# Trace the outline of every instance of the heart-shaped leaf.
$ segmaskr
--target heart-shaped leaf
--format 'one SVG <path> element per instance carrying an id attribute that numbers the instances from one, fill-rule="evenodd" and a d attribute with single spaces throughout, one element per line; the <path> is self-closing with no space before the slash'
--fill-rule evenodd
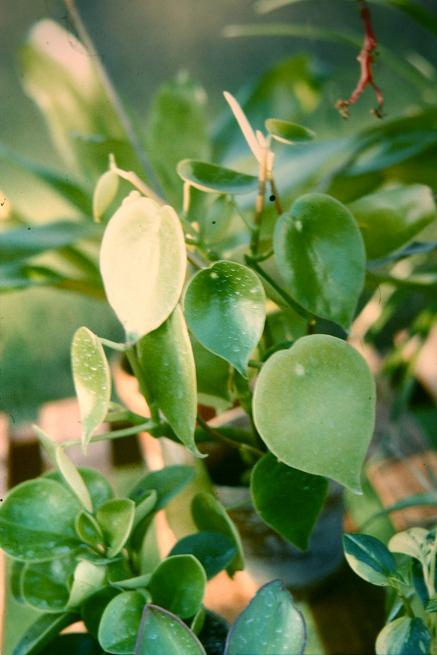
<path id="1" fill-rule="evenodd" d="M 116 498 L 107 501 L 97 510 L 96 517 L 98 523 L 102 531 L 105 542 L 108 546 L 107 555 L 110 558 L 115 557 L 122 549 L 128 539 L 133 526 L 135 515 L 135 504 L 132 500 L 124 498 Z"/>
<path id="2" fill-rule="evenodd" d="M 364 239 L 368 259 L 380 258 L 400 248 L 414 238 L 419 232 L 436 218 L 436 207 L 431 189 L 425 185 L 416 184 L 408 186 L 380 191 L 360 198 L 348 206 L 350 210 L 356 219 Z"/>
<path id="3" fill-rule="evenodd" d="M 71 460 L 66 454 L 63 447 L 60 446 L 56 449 L 55 454 L 56 464 L 65 482 L 85 509 L 89 512 L 93 511 L 92 501 L 85 483 L 78 470 Z"/>
<path id="4" fill-rule="evenodd" d="M 358 534 L 345 534 L 343 539 L 345 556 L 349 564 L 356 574 L 365 580 L 377 586 L 388 586 L 388 579 L 396 570 L 396 563 L 394 558 L 387 548 L 381 541 L 370 535 Z"/>
<path id="5" fill-rule="evenodd" d="M 270 118 L 265 121 L 265 127 L 272 137 L 277 141 L 281 143 L 288 144 L 303 143 L 311 141 L 315 138 L 315 134 L 313 131 L 298 124 L 284 120 Z"/>
<path id="6" fill-rule="evenodd" d="M 255 508 L 265 522 L 287 540 L 302 550 L 306 550 L 311 533 L 324 502 L 327 490 L 327 480 L 323 477 L 312 475 L 288 466 L 278 461 L 276 457 L 269 452 L 257 463 L 252 472 L 251 481 L 251 493 Z"/>
<path id="7" fill-rule="evenodd" d="M 76 331 L 72 341 L 71 356 L 73 377 L 76 393 L 79 403 L 82 427 L 82 443 L 84 447 L 88 444 L 95 430 L 105 419 L 109 406 L 111 394 L 111 379 L 109 367 L 102 345 L 98 337 L 85 327 L 81 327 Z"/>
<path id="8" fill-rule="evenodd" d="M 293 655 L 300 655 L 304 652 L 306 641 L 306 632 L 304 619 L 293 603 L 292 596 L 278 579 L 263 586 L 237 620 L 229 632 L 225 649 L 225 655 L 266 655 L 270 654 Z"/>
<path id="9" fill-rule="evenodd" d="M 22 579 L 22 591 L 25 602 L 31 606 L 44 611 L 58 612 L 66 609 L 70 594 L 70 582 L 77 564 L 77 560 L 71 556 L 67 556 L 54 559 L 47 562 L 30 562 L 26 564 Z"/>
<path id="10" fill-rule="evenodd" d="M 372 435 L 374 424 L 375 391 L 373 378 L 364 359 L 352 346 L 337 338 L 327 335 L 311 335 L 299 339 L 289 350 L 282 350 L 271 356 L 263 366 L 255 386 L 253 401 L 254 420 L 261 437 L 274 455 L 287 465 L 309 473 L 330 477 L 358 493 L 361 489 L 360 480 L 361 466 Z"/>
<path id="11" fill-rule="evenodd" d="M 192 501 L 191 510 L 194 522 L 199 530 L 207 532 L 218 532 L 228 537 L 237 551 L 230 564 L 226 568 L 227 572 L 231 575 L 236 571 L 244 569 L 244 555 L 241 540 L 236 527 L 219 501 L 210 494 L 205 492 L 199 492 L 194 497 Z"/>
<path id="12" fill-rule="evenodd" d="M 74 526 L 75 517 L 80 509 L 77 499 L 63 486 L 57 482 L 47 479 L 37 479 L 22 483 L 14 488 L 8 495 L 0 507 L 0 547 L 12 557 L 26 561 L 43 561 L 65 556 L 80 545 Z"/>
<path id="13" fill-rule="evenodd" d="M 150 580 L 149 589 L 152 595 L 153 602 L 183 618 L 192 617 L 198 610 L 202 603 L 206 582 L 206 575 L 204 569 L 196 558 L 191 555 L 174 555 L 164 559 L 154 572 Z"/>
<path id="14" fill-rule="evenodd" d="M 185 444 L 194 455 L 199 455 L 194 439 L 197 409 L 196 374 L 194 359 L 190 340 L 181 308 L 178 305 L 168 319 L 158 328 L 141 339 L 137 346 L 140 363 L 152 396 L 156 402 L 181 442 Z"/>
<path id="15" fill-rule="evenodd" d="M 221 533 L 201 531 L 197 533 L 184 537 L 178 541 L 172 549 L 170 555 L 192 554 L 201 563 L 209 580 L 221 571 L 227 568 L 236 555 L 236 547 L 232 540 L 226 535 Z"/>
<path id="16" fill-rule="evenodd" d="M 132 655 L 135 651 L 135 646 L 144 606 L 145 606 L 145 600 L 141 593 L 134 591 L 127 591 L 118 595 L 109 602 L 104 611 L 100 623 L 98 633 L 98 639 L 100 644 L 104 651 L 116 655 Z"/>
<path id="17" fill-rule="evenodd" d="M 347 330 L 350 325 L 364 281 L 365 261 L 365 252 L 362 237 L 351 212 L 337 200 L 324 194 L 312 193 L 303 196 L 296 200 L 290 211 L 282 215 L 275 226 L 274 237 L 274 250 L 278 268 L 294 300 L 311 313 L 337 323 Z"/>
<path id="18" fill-rule="evenodd" d="M 186 291 L 184 302 L 186 318 L 190 329 L 204 347 L 229 362 L 245 377 L 248 361 L 262 334 L 265 318 L 265 294 L 261 283 L 257 275 L 247 267 L 237 263 L 228 261 L 220 261 L 213 264 L 210 268 L 199 271 L 191 280 Z"/>
<path id="19" fill-rule="evenodd" d="M 379 634 L 376 641 L 376 655 L 429 655 L 431 642 L 431 634 L 422 619 L 416 617 L 412 618 L 404 616 L 391 622 L 384 627 Z"/>
<path id="20" fill-rule="evenodd" d="M 245 194 L 258 191 L 258 181 L 257 177 L 243 173 L 214 164 L 191 159 L 186 159 L 179 162 L 177 167 L 177 171 L 182 180 L 203 191 L 230 194 Z"/>
<path id="21" fill-rule="evenodd" d="M 128 340 L 133 342 L 160 326 L 168 317 L 178 302 L 184 282 L 186 267 L 186 254 L 183 231 L 176 213 L 170 206 L 161 206 L 151 199 L 139 198 L 125 202 L 109 221 L 103 237 L 100 256 L 100 267 L 108 300 L 125 330 Z"/>
<path id="22" fill-rule="evenodd" d="M 189 629 L 178 617 L 159 607 L 152 605 L 147 605 L 144 611 L 135 652 L 135 655 L 206 655 L 204 648 L 195 635 Z"/>

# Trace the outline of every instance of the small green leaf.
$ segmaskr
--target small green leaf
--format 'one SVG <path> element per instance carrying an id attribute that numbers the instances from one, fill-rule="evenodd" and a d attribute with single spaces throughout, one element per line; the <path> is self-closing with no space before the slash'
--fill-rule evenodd
<path id="1" fill-rule="evenodd" d="M 116 197 L 119 185 L 119 177 L 114 171 L 108 170 L 98 179 L 93 196 L 93 214 L 95 221 L 99 222 L 104 214 Z"/>
<path id="2" fill-rule="evenodd" d="M 8 495 L 0 507 L 0 547 L 13 558 L 28 561 L 43 561 L 65 556 L 80 545 L 74 527 L 75 518 L 80 508 L 77 499 L 59 483 L 48 479 L 38 479 L 22 483 L 14 488 Z"/>
<path id="3" fill-rule="evenodd" d="M 391 622 L 384 627 L 379 634 L 376 641 L 376 655 L 429 655 L 431 642 L 431 634 L 421 618 L 417 618 L 401 617 Z"/>
<path id="4" fill-rule="evenodd" d="M 222 193 L 234 195 L 239 194 L 245 194 L 258 191 L 258 181 L 257 177 L 239 172 L 210 163 L 191 159 L 185 159 L 180 161 L 177 167 L 177 171 L 181 179 L 202 191 Z"/>
<path id="5" fill-rule="evenodd" d="M 168 317 L 174 309 L 179 299 L 184 282 L 187 261 L 183 230 L 176 214 L 171 207 L 158 205 L 154 200 L 144 198 L 125 201 L 108 223 L 102 241 L 100 256 L 100 266 L 105 289 L 109 302 L 125 330 L 128 340 L 133 342 L 159 327 Z"/>
<path id="6" fill-rule="evenodd" d="M 363 236 L 368 258 L 373 259 L 380 258 L 402 247 L 414 238 L 419 232 L 436 218 L 436 207 L 431 189 L 425 185 L 416 184 L 408 186 L 380 191 L 360 198 L 348 206 L 350 210 L 356 219 Z"/>
<path id="7" fill-rule="evenodd" d="M 145 603 L 145 599 L 139 592 L 133 591 L 127 591 L 118 595 L 109 602 L 103 613 L 99 627 L 98 634 L 98 639 L 102 648 L 109 653 L 117 655 L 130 655 L 134 653 L 143 610 Z"/>
<path id="8" fill-rule="evenodd" d="M 205 492 L 199 492 L 194 497 L 192 501 L 191 510 L 194 522 L 199 530 L 207 532 L 217 532 L 227 536 L 235 547 L 236 553 L 233 559 L 226 569 L 231 576 L 236 571 L 244 569 L 244 556 L 241 541 L 237 529 L 224 508 L 219 501 L 215 499 L 213 495 Z"/>
<path id="9" fill-rule="evenodd" d="M 157 499 L 154 511 L 160 510 L 177 494 L 193 480 L 195 473 L 193 467 L 178 465 L 174 465 L 149 473 L 138 482 L 129 494 L 129 496 L 138 506 L 150 491 L 154 489 L 157 494 Z"/>
<path id="10" fill-rule="evenodd" d="M 265 318 L 265 296 L 263 287 L 257 275 L 247 267 L 237 263 L 228 261 L 221 261 L 213 264 L 210 268 L 199 271 L 191 280 L 186 291 L 184 302 L 186 318 L 190 329 L 204 347 L 229 362 L 246 378 L 248 361 L 262 334 Z"/>
<path id="11" fill-rule="evenodd" d="M 74 557 L 68 556 L 54 559 L 50 561 L 37 563 L 31 562 L 26 564 L 22 580 L 22 591 L 25 601 L 31 606 L 43 611 L 58 612 L 66 609 L 70 594 L 70 581 L 78 561 Z"/>
<path id="12" fill-rule="evenodd" d="M 125 579 L 117 580 L 110 583 L 114 586 L 128 590 L 146 589 L 150 582 L 151 574 L 145 574 Z"/>
<path id="13" fill-rule="evenodd" d="M 281 143 L 288 144 L 303 143 L 311 141 L 315 138 L 315 133 L 312 131 L 298 124 L 284 120 L 270 118 L 265 121 L 265 126 L 267 130 L 275 140 Z"/>
<path id="14" fill-rule="evenodd" d="M 82 542 L 94 548 L 99 545 L 103 545 L 103 535 L 99 525 L 93 516 L 85 511 L 81 511 L 76 518 L 75 525 L 76 533 Z"/>
<path id="15" fill-rule="evenodd" d="M 192 554 L 200 562 L 204 569 L 209 580 L 221 571 L 227 568 L 236 555 L 236 548 L 234 543 L 227 535 L 216 532 L 209 532 L 203 531 L 181 538 L 175 545 L 170 552 L 171 557 L 173 555 Z"/>
<path id="16" fill-rule="evenodd" d="M 98 523 L 102 531 L 106 543 L 108 547 L 107 554 L 109 558 L 115 557 L 122 549 L 128 539 L 133 526 L 135 515 L 135 503 L 129 499 L 110 499 L 97 510 L 96 517 Z"/>
<path id="17" fill-rule="evenodd" d="M 388 547 L 391 552 L 400 553 L 410 556 L 422 562 L 425 561 L 428 548 L 427 541 L 428 532 L 426 529 L 418 527 L 414 527 L 398 533 L 393 536 L 388 543 Z"/>
<path id="18" fill-rule="evenodd" d="M 287 286 L 294 300 L 311 313 L 339 324 L 346 330 L 349 329 L 364 282 L 365 262 L 365 252 L 362 237 L 351 212 L 338 201 L 324 194 L 313 193 L 297 198 L 290 211 L 281 216 L 275 226 L 274 239 L 274 251 L 279 271 Z"/>
<path id="19" fill-rule="evenodd" d="M 157 329 L 143 337 L 138 343 L 137 347 L 139 360 L 152 396 L 179 439 L 194 455 L 200 455 L 195 443 L 194 437 L 197 409 L 196 376 L 194 359 L 190 341 L 182 309 L 178 305 L 168 319 Z"/>
<path id="20" fill-rule="evenodd" d="M 92 512 L 93 510 L 92 502 L 86 485 L 78 470 L 71 460 L 66 454 L 63 447 L 59 446 L 55 452 L 56 465 L 65 482 L 77 498 L 82 505 L 87 511 Z"/>
<path id="21" fill-rule="evenodd" d="M 150 581 L 149 588 L 154 603 L 176 614 L 182 618 L 192 617 L 198 610 L 202 603 L 206 582 L 206 575 L 204 569 L 196 558 L 191 555 L 176 555 L 165 558 L 153 573 Z"/>
<path id="22" fill-rule="evenodd" d="M 332 478 L 356 492 L 360 492 L 360 475 L 362 463 L 373 432 L 374 422 L 375 391 L 373 378 L 364 359 L 352 346 L 337 338 L 327 335 L 311 335 L 299 339 L 289 350 L 282 350 L 271 356 L 263 366 L 256 383 L 253 400 L 254 421 L 262 438 L 272 453 L 283 463 L 305 472 Z"/>
<path id="23" fill-rule="evenodd" d="M 86 599 L 104 586 L 106 575 L 106 570 L 104 566 L 97 565 L 85 560 L 78 563 L 74 571 L 73 579 L 69 599 L 69 607 L 75 608 L 83 603 Z"/>
<path id="24" fill-rule="evenodd" d="M 96 511 L 101 505 L 114 496 L 113 490 L 105 476 L 97 470 L 86 467 L 78 467 L 78 470 L 87 488 L 92 501 L 93 510 Z M 59 471 L 55 470 L 52 470 L 43 474 L 43 478 L 55 481 L 61 483 L 64 487 L 69 488 Z"/>
<path id="25" fill-rule="evenodd" d="M 159 607 L 152 605 L 147 605 L 144 611 L 136 649 L 136 655 L 206 655 L 204 648 L 197 638 L 179 618 Z"/>
<path id="26" fill-rule="evenodd" d="M 69 612 L 60 614 L 45 613 L 35 620 L 24 633 L 14 648 L 12 655 L 38 655 L 44 647 L 48 644 L 65 628 L 78 621 L 80 617 L 75 613 Z"/>
<path id="27" fill-rule="evenodd" d="M 234 624 L 228 634 L 224 655 L 270 655 L 302 655 L 304 651 L 306 642 L 306 632 L 304 619 L 293 603 L 293 598 L 278 579 L 262 587 Z"/>
<path id="28" fill-rule="evenodd" d="M 322 508 L 326 495 L 328 482 L 325 478 L 309 474 L 290 467 L 278 461 L 272 454 L 268 453 L 258 462 L 252 471 L 251 480 L 251 493 L 255 508 L 265 522 L 287 540 L 302 550 L 307 550 L 310 535 Z"/>
<path id="29" fill-rule="evenodd" d="M 108 411 L 111 395 L 111 379 L 109 367 L 102 345 L 98 337 L 85 327 L 81 327 L 75 332 L 72 343 L 71 356 L 74 384 L 79 403 L 82 427 L 82 441 L 83 447 L 87 446 L 95 430 L 104 420 Z"/>
<path id="30" fill-rule="evenodd" d="M 349 564 L 355 573 L 365 580 L 377 586 L 389 586 L 388 578 L 393 575 L 396 570 L 396 563 L 394 557 L 383 543 L 374 537 L 369 535 L 357 534 L 345 534 L 343 540 L 345 556 Z"/>

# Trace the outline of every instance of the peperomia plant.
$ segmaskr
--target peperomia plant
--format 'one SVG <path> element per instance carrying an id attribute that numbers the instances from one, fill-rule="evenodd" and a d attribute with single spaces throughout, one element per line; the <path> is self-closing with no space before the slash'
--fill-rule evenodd
<path id="1" fill-rule="evenodd" d="M 375 646 L 377 655 L 385 655 L 389 653 L 414 653 L 426 655 L 437 653 L 436 597 L 436 567 L 437 547 L 436 530 L 415 527 L 396 534 L 390 540 L 387 546 L 376 538 L 366 534 L 347 534 L 344 538 L 344 548 L 347 561 L 356 574 L 372 584 L 387 587 L 390 591 L 390 604 L 387 623 L 378 635 Z"/>

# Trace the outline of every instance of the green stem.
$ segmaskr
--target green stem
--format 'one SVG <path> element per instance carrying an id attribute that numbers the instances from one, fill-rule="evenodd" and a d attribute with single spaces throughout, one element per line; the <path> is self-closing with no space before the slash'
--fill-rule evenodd
<path id="1" fill-rule="evenodd" d="M 159 410 L 154 400 L 138 358 L 135 345 L 126 351 L 126 356 L 133 372 L 138 382 L 141 391 L 146 401 L 149 408 L 152 420 L 158 425 L 160 422 Z"/>
<path id="2" fill-rule="evenodd" d="M 226 444 L 233 448 L 240 449 L 244 449 L 249 451 L 260 457 L 264 456 L 264 452 L 254 446 L 248 444 L 235 441 L 230 437 L 225 435 L 218 430 L 211 427 L 207 422 L 202 419 L 202 417 L 198 416 L 197 419 L 198 424 L 211 436 L 213 440 L 221 442 Z"/>
<path id="3" fill-rule="evenodd" d="M 151 433 L 159 427 L 154 421 L 149 419 L 143 423 L 126 428 L 100 434 L 93 436 L 91 443 L 92 444 L 96 442 L 108 441 L 133 435 L 143 432 L 149 432 Z M 82 439 L 63 441 L 63 447 L 72 447 L 82 445 Z"/>

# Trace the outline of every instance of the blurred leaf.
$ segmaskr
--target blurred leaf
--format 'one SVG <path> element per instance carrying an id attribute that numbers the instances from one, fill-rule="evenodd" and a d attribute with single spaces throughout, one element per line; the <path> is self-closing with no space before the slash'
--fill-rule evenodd
<path id="1" fill-rule="evenodd" d="M 354 572 L 366 581 L 378 586 L 389 586 L 389 578 L 396 572 L 396 562 L 393 556 L 382 542 L 375 538 L 369 535 L 359 534 L 345 534 L 343 540 L 345 556 L 348 563 Z"/>
<path id="2" fill-rule="evenodd" d="M 122 549 L 128 539 L 133 526 L 135 514 L 135 505 L 132 500 L 124 498 L 115 498 L 107 501 L 99 507 L 96 513 L 96 519 L 102 531 L 105 542 L 108 546 L 107 555 L 110 558 L 115 557 Z"/>
<path id="3" fill-rule="evenodd" d="M 8 567 L 10 567 L 9 579 L 10 589 L 14 600 L 21 605 L 25 605 L 26 602 L 23 596 L 22 587 L 22 582 L 26 563 L 18 560 L 11 560 L 10 563 L 8 561 Z"/>
<path id="4" fill-rule="evenodd" d="M 135 653 L 137 655 L 206 655 L 205 651 L 203 647 L 196 637 L 182 621 L 175 616 L 161 608 L 153 605 L 147 605 L 144 611 L 139 635 Z"/>
<path id="5" fill-rule="evenodd" d="M 428 530 L 418 527 L 414 527 L 398 533 L 393 536 L 388 543 L 388 547 L 391 552 L 404 554 L 414 558 L 422 562 L 426 561 L 426 557 L 428 549 L 427 539 L 428 535 Z"/>
<path id="6" fill-rule="evenodd" d="M 109 602 L 104 611 L 100 623 L 98 633 L 98 639 L 102 648 L 110 653 L 121 655 L 129 655 L 134 653 L 143 610 L 146 602 L 142 594 L 136 591 L 127 591 L 118 595 Z"/>
<path id="7" fill-rule="evenodd" d="M 298 124 L 288 121 L 272 118 L 270 118 L 265 121 L 265 126 L 267 130 L 275 140 L 281 143 L 294 145 L 292 144 L 311 141 L 315 138 L 315 133 L 312 131 Z"/>
<path id="8" fill-rule="evenodd" d="M 321 334 L 302 337 L 290 349 L 277 352 L 271 356 L 263 366 L 256 383 L 253 400 L 254 421 L 261 437 L 271 451 L 283 463 L 305 472 L 332 478 L 359 494 L 361 490 L 360 476 L 362 464 L 374 429 L 375 393 L 374 381 L 365 361 L 353 347 L 338 338 Z"/>
<path id="9" fill-rule="evenodd" d="M 72 556 L 66 557 L 59 557 L 48 562 L 28 563 L 25 567 L 22 582 L 22 590 L 25 601 L 31 606 L 44 611 L 58 612 L 66 609 L 70 594 L 71 579 L 78 561 Z"/>
<path id="10" fill-rule="evenodd" d="M 423 621 L 419 618 L 401 617 L 389 623 L 382 629 L 377 638 L 375 648 L 376 655 L 387 655 L 387 653 L 399 655 L 429 655 L 429 650 L 431 643 L 431 634 Z"/>
<path id="11" fill-rule="evenodd" d="M 98 180 L 93 193 L 93 214 L 95 221 L 99 222 L 104 214 L 116 197 L 119 185 L 119 178 L 117 174 L 111 170 L 104 173 Z"/>
<path id="12" fill-rule="evenodd" d="M 152 397 L 157 404 L 179 439 L 194 455 L 200 455 L 195 443 L 194 437 L 197 409 L 196 376 L 194 359 L 190 341 L 182 309 L 177 305 L 173 312 L 169 317 L 160 327 L 143 337 L 138 343 L 137 348 L 139 361 Z"/>
<path id="13" fill-rule="evenodd" d="M 79 620 L 79 615 L 71 612 L 58 614 L 46 613 L 39 617 L 21 636 L 13 651 L 13 655 L 37 655 L 48 644 L 65 628 L 71 625 Z"/>
<path id="14" fill-rule="evenodd" d="M 362 528 L 366 527 L 368 523 L 369 523 L 381 516 L 383 516 L 391 513 L 397 511 L 411 507 L 426 506 L 437 506 L 437 491 L 433 491 L 413 495 L 386 507 L 380 511 L 374 514 L 363 524 Z"/>
<path id="15" fill-rule="evenodd" d="M 181 179 L 202 191 L 213 192 L 236 195 L 239 194 L 245 194 L 257 191 L 258 187 L 258 178 L 254 176 L 243 173 L 211 163 L 189 159 L 184 159 L 178 163 L 177 172 Z"/>
<path id="16" fill-rule="evenodd" d="M 168 317 L 174 309 L 180 297 L 186 272 L 186 254 L 184 236 L 178 217 L 170 206 L 160 206 L 152 199 L 140 198 L 133 200 L 128 199 L 113 216 L 107 225 L 103 238 L 100 256 L 100 267 L 108 300 L 125 330 L 128 340 L 135 341 L 160 326 Z"/>
<path id="17" fill-rule="evenodd" d="M 268 453 L 258 461 L 252 471 L 251 478 L 251 493 L 255 508 L 262 518 L 264 522 L 280 534 L 285 539 L 302 550 L 306 550 L 312 530 L 321 511 L 326 496 L 328 484 L 325 478 L 309 474 L 290 467 L 278 461 L 274 455 Z"/>
<path id="18" fill-rule="evenodd" d="M 207 133 L 206 110 L 206 95 L 204 90 L 185 76 L 181 75 L 174 81 L 165 83 L 159 89 L 152 101 L 147 127 L 147 134 L 148 152 L 156 173 L 170 203 L 176 207 L 181 206 L 182 196 L 182 185 L 176 170 L 177 163 L 184 158 L 209 159 L 210 151 Z"/>
<path id="19" fill-rule="evenodd" d="M 105 419 L 109 406 L 111 395 L 111 378 L 109 366 L 101 343 L 98 337 L 85 327 L 81 327 L 74 333 L 71 349 L 71 359 L 74 384 L 80 410 L 82 431 L 82 445 L 85 450 L 92 437 L 95 430 Z"/>
<path id="20" fill-rule="evenodd" d="M 206 575 L 204 569 L 196 558 L 188 554 L 168 556 L 162 561 L 153 573 L 149 584 L 149 588 L 154 603 L 176 614 L 182 618 L 189 618 L 195 615 L 202 603 L 206 584 Z"/>
<path id="21" fill-rule="evenodd" d="M 234 544 L 229 537 L 222 533 L 201 531 L 197 533 L 184 537 L 178 541 L 169 553 L 170 556 L 177 555 L 191 554 L 201 563 L 206 573 L 208 579 L 212 578 L 229 565 L 236 555 L 236 549 Z"/>
<path id="22" fill-rule="evenodd" d="M 239 617 L 228 633 L 225 650 L 225 655 L 241 655 L 245 653 L 252 655 L 265 655 L 269 653 L 280 653 L 284 655 L 303 655 L 306 643 L 306 632 L 305 623 L 302 615 L 295 607 L 291 595 L 278 579 L 263 586 Z"/>
<path id="23" fill-rule="evenodd" d="M 62 655 L 103 655 L 102 651 L 99 644 L 91 635 L 83 633 L 73 633 L 71 634 L 64 634 L 55 638 L 54 641 L 43 650 L 40 655 L 53 655 L 53 653 L 62 653 Z"/>
<path id="24" fill-rule="evenodd" d="M 210 268 L 199 271 L 191 280 L 185 293 L 184 308 L 189 328 L 204 347 L 232 364 L 243 376 L 247 375 L 246 369 L 250 355 L 256 346 L 262 334 L 265 317 L 265 295 L 260 279 L 252 270 L 238 263 L 226 261 L 220 261 L 213 264 Z"/>

